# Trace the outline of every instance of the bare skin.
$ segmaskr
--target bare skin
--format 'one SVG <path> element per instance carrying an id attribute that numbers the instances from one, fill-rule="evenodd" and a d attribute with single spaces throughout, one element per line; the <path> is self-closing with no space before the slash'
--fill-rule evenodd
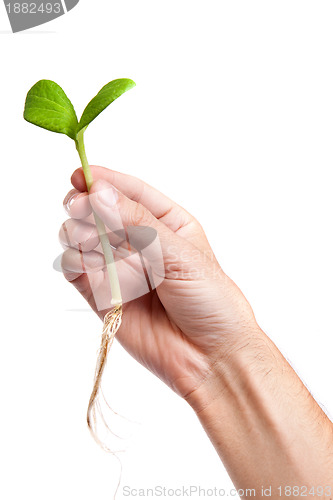
<path id="1" fill-rule="evenodd" d="M 261 497 L 261 487 L 272 487 L 271 498 L 290 498 L 289 490 L 284 490 L 284 486 L 301 486 L 307 494 L 312 487 L 324 487 L 306 496 L 313 498 L 333 498 L 333 425 L 314 400 L 277 348 L 258 326 L 251 307 L 235 283 L 223 272 L 212 251 L 201 226 L 189 213 L 152 187 L 133 177 L 99 167 L 91 167 L 95 181 L 88 197 L 82 169 L 76 170 L 72 177 L 73 190 L 64 199 L 70 218 L 60 230 L 60 239 L 64 247 L 63 266 L 65 276 L 80 292 L 102 319 L 106 310 L 98 310 L 96 304 L 97 293 L 102 294 L 107 281 L 91 213 L 92 207 L 110 230 L 110 242 L 117 247 L 116 256 L 121 257 L 125 243 L 113 232 L 119 229 L 119 220 L 124 228 L 135 226 L 147 226 L 156 230 L 163 254 L 165 276 L 162 280 L 153 255 L 150 263 L 152 272 L 161 282 L 155 290 L 125 304 L 122 325 L 116 337 L 131 355 L 155 374 L 191 405 L 219 454 L 237 489 L 255 489 L 257 497 Z M 137 278 L 135 259 L 129 269 L 120 259 L 117 265 L 122 288 L 131 287 Z M 82 269 L 82 254 L 91 271 L 89 280 L 86 266 Z"/>

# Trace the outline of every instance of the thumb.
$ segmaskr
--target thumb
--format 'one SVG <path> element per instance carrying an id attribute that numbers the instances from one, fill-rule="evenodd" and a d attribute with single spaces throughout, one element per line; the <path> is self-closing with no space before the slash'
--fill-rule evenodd
<path id="1" fill-rule="evenodd" d="M 198 257 L 193 254 L 200 252 L 191 243 L 177 235 L 173 231 L 160 221 L 143 205 L 128 198 L 109 183 L 103 180 L 96 180 L 89 192 L 90 203 L 94 211 L 103 221 L 110 230 L 118 235 L 123 233 L 123 240 L 127 239 L 132 247 L 141 252 L 148 261 L 154 273 L 160 276 L 162 275 L 170 279 L 194 279 L 191 275 L 193 271 L 193 260 L 198 264 Z"/>

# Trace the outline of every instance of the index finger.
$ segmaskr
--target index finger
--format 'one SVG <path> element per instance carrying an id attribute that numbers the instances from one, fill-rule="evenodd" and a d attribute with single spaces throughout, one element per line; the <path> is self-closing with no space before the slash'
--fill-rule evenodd
<path id="1" fill-rule="evenodd" d="M 182 227 L 195 220 L 188 212 L 179 205 L 157 190 L 143 181 L 135 177 L 98 166 L 90 166 L 94 180 L 102 179 L 108 182 L 130 199 L 141 204 L 145 207 L 158 219 L 172 230 L 177 231 Z M 86 191 L 87 189 L 82 168 L 78 168 L 73 174 L 71 180 L 74 187 L 80 191 Z"/>

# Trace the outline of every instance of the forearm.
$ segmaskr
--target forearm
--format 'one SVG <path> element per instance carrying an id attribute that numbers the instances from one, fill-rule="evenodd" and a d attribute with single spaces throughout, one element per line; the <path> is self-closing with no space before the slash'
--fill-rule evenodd
<path id="1" fill-rule="evenodd" d="M 222 355 L 213 366 L 210 374 L 201 386 L 188 396 L 188 401 L 197 413 L 200 420 L 221 458 L 237 489 L 255 488 L 257 497 L 261 495 L 261 488 L 272 486 L 272 498 L 284 497 L 284 486 L 304 486 L 309 489 L 314 486 L 331 486 L 331 494 L 327 498 L 333 498 L 333 425 L 311 396 L 296 374 L 273 343 L 260 330 L 250 337 L 227 355 Z M 326 496 L 312 495 L 308 498 L 324 498 Z"/>

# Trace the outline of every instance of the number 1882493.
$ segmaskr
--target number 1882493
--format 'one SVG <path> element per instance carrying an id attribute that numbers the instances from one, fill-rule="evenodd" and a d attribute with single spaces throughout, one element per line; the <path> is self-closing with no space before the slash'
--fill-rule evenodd
<path id="1" fill-rule="evenodd" d="M 6 4 L 6 8 L 9 14 L 50 14 L 52 13 L 56 14 L 60 14 L 62 11 L 61 7 L 61 3 L 52 3 L 48 2 L 46 3 L 42 3 L 38 5 L 32 2 L 30 3 L 19 3 L 17 2 L 13 4 Z"/>

